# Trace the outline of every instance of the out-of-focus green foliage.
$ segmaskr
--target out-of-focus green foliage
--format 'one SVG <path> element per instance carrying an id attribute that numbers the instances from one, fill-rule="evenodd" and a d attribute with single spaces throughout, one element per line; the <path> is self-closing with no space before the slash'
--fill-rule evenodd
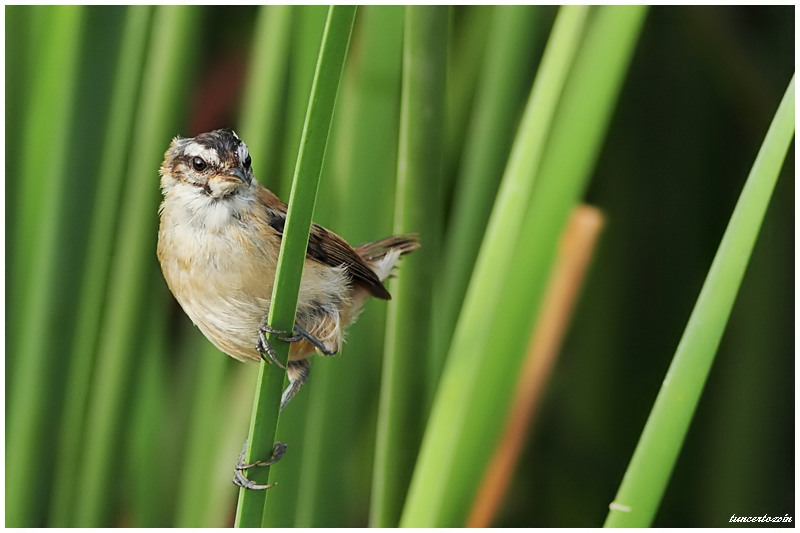
<path id="1" fill-rule="evenodd" d="M 726 325 L 787 152 L 795 133 L 795 85 L 793 77 L 777 111 L 737 203 L 658 396 L 606 521 L 606 527 L 648 527 L 652 523 L 701 395 Z"/>
<path id="2" fill-rule="evenodd" d="M 154 7 L 6 6 L 6 526 L 221 526 L 233 524 L 237 493 L 229 478 L 246 434 L 258 367 L 236 362 L 215 350 L 191 324 L 167 291 L 155 259 L 159 162 L 172 137 L 232 126 L 250 144 L 256 178 L 287 199 L 327 7 L 320 6 Z M 544 401 L 496 526 L 599 526 L 603 522 L 752 164 L 794 68 L 793 7 L 650 7 L 595 157 L 582 198 L 605 212 L 607 225 Z M 448 350 L 480 242 L 558 9 L 550 7 L 447 7 L 445 99 L 440 126 L 425 132 L 442 168 L 430 169 L 429 223 L 417 231 L 438 233 L 429 300 L 433 338 L 416 344 L 394 329 L 392 344 L 414 353 L 395 353 L 423 385 L 419 392 L 394 395 L 418 420 L 379 419 L 392 411 L 379 409 L 385 345 L 386 302 L 369 301 L 339 357 L 314 359 L 311 380 L 282 415 L 277 437 L 290 447 L 271 474 L 280 482 L 268 496 L 267 523 L 276 526 L 363 526 L 376 522 L 373 485 L 385 444 L 377 437 L 379 424 L 414 433 L 426 427 L 447 359 L 464 355 Z M 736 516 L 794 515 L 793 288 L 794 161 L 791 150 L 772 198 L 700 403 L 653 525 L 660 526 L 719 526 Z M 398 169 L 408 13 L 401 5 L 358 8 L 321 179 L 315 219 L 355 244 L 389 235 L 402 200 Z M 507 273 L 506 288 L 485 324 L 511 324 L 536 297 L 509 288 L 539 286 L 537 280 L 514 284 L 541 251 L 519 247 L 494 271 Z M 544 142 L 543 173 L 580 162 L 588 132 L 572 137 L 556 130 Z M 513 383 L 515 366 L 480 369 L 473 398 L 502 406 L 506 393 L 479 386 L 499 371 Z M 518 343 L 504 339 L 503 350 L 525 350 L 527 331 L 515 331 Z M 487 361 L 517 361 L 520 354 L 497 354 L 481 342 Z M 586 33 L 606 15 L 603 7 L 588 9 Z M 538 210 L 526 213 L 526 223 L 557 224 Z M 494 428 L 468 425 L 454 439 Z M 568 89 L 578 94 L 592 78 Z"/>

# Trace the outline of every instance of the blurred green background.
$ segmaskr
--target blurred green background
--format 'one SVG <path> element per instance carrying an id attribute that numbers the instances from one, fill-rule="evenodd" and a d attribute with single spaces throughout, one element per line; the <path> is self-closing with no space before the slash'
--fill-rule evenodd
<path id="1" fill-rule="evenodd" d="M 250 147 L 256 178 L 286 200 L 326 10 L 322 6 L 268 7 L 98 7 L 8 6 L 6 16 L 6 506 L 7 526 L 220 526 L 232 524 L 236 492 L 229 478 L 246 433 L 257 369 L 219 354 L 191 324 L 167 291 L 155 260 L 159 162 L 173 135 L 189 136 L 218 127 L 233 127 Z M 671 359 L 748 172 L 794 68 L 794 6 L 649 8 L 585 200 L 605 213 L 606 225 L 540 412 L 495 526 L 594 527 L 602 524 Z M 794 516 L 794 156 L 790 150 L 704 394 L 655 523 L 665 527 L 724 526 L 730 516 Z M 297 477 L 281 482 L 275 525 L 365 526 L 369 516 L 386 304 L 372 301 L 349 335 L 341 358 L 315 358 L 312 378 L 281 419 L 292 437 L 286 469 L 297 468 Z M 403 7 L 359 7 L 314 218 L 355 244 L 392 233 L 401 88 Z M 496 6 L 450 8 L 442 172 L 440 213 L 446 250 L 450 210 L 463 175 L 470 125 L 478 122 L 476 95 L 489 68 L 484 62 Z M 531 32 L 514 59 L 522 88 L 507 106 L 511 126 L 519 119 L 557 8 L 525 8 Z M 436 364 L 418 361 L 418 370 L 436 376 Z"/>

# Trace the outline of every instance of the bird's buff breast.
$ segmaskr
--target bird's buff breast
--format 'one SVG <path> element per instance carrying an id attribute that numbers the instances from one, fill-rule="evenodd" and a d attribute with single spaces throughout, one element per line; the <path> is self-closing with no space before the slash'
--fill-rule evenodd
<path id="1" fill-rule="evenodd" d="M 259 325 L 268 312 L 277 257 L 270 253 L 270 247 L 257 245 L 250 236 L 254 235 L 253 229 L 239 224 L 230 224 L 224 229 L 212 232 L 205 228 L 198 229 L 186 221 L 162 216 L 158 248 L 158 254 L 164 276 L 171 291 L 190 319 L 217 348 L 238 360 L 259 360 L 260 356 L 255 348 Z"/>
<path id="2" fill-rule="evenodd" d="M 188 217 L 185 210 L 171 210 L 166 200 L 162 212 L 158 246 L 158 255 L 164 276 L 171 291 L 190 319 L 217 348 L 238 360 L 260 360 L 260 354 L 255 349 L 259 327 L 269 311 L 280 241 L 266 221 L 258 217 L 242 215 L 218 224 L 210 223 L 224 220 L 223 216 Z M 352 293 L 344 268 L 327 267 L 313 261 L 305 260 L 297 307 L 297 320 L 332 351 L 337 351 L 343 339 L 343 329 L 355 319 L 366 295 L 363 290 Z M 302 359 L 314 352 L 314 346 L 305 341 L 292 344 L 290 359 Z"/>

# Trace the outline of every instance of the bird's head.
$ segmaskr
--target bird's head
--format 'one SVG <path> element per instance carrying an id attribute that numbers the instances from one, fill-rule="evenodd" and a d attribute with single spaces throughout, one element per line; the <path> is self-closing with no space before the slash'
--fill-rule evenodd
<path id="1" fill-rule="evenodd" d="M 219 129 L 189 138 L 176 137 L 171 143 L 160 168 L 162 193 L 165 197 L 172 192 L 178 192 L 182 195 L 197 195 L 216 200 L 232 197 L 257 186 L 254 181 L 250 155 L 246 144 L 230 129 Z"/>

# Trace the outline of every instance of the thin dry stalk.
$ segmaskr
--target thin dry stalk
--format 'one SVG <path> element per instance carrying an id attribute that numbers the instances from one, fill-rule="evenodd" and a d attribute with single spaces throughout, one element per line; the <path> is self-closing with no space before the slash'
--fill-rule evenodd
<path id="1" fill-rule="evenodd" d="M 511 406 L 506 427 L 485 473 L 467 522 L 467 527 L 490 527 L 503 500 L 530 427 L 532 423 L 559 350 L 592 254 L 604 221 L 600 211 L 592 206 L 580 205 L 574 209 L 561 240 L 559 251 L 543 302 L 539 320 L 532 335 Z"/>

